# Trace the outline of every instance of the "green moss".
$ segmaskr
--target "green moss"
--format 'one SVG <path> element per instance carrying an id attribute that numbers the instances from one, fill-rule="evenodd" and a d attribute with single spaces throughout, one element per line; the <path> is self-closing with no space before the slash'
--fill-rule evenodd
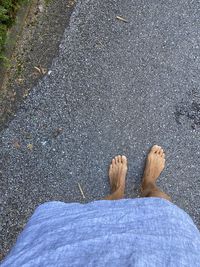
<path id="1" fill-rule="evenodd" d="M 11 27 L 14 22 L 16 14 L 17 11 L 21 4 L 22 4 L 25 2 L 27 2 L 27 0 L 0 0 L 0 60 L 1 62 L 4 58 L 3 52 L 4 52 L 7 34 L 9 27 Z"/>
<path id="2" fill-rule="evenodd" d="M 53 1 L 51 0 L 45 0 L 45 4 L 48 5 Z"/>

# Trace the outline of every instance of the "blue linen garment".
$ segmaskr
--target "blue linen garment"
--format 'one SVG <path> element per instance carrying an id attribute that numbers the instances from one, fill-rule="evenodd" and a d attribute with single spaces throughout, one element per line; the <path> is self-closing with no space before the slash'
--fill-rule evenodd
<path id="1" fill-rule="evenodd" d="M 177 267 L 182 266 L 191 267 L 200 266 L 200 234 L 189 215 L 175 205 L 165 200 L 158 198 L 139 198 L 137 199 L 127 199 L 112 201 L 103 200 L 91 202 L 87 204 L 55 202 L 48 202 L 41 205 L 37 208 L 27 224 L 25 228 L 18 238 L 16 244 L 1 265 L 3 267 L 32 267 L 89 266 L 101 266 L 116 267 L 120 266 L 153 267 Z"/>

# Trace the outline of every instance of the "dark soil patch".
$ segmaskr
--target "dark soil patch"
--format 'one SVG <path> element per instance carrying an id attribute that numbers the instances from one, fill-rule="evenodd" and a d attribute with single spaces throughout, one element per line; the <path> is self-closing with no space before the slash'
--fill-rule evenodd
<path id="1" fill-rule="evenodd" d="M 12 57 L 10 62 L 10 66 L 7 71 L 7 76 L 0 91 L 0 131 L 7 127 L 10 120 L 12 119 L 20 105 L 27 96 L 33 87 L 37 82 L 40 79 L 47 73 L 51 65 L 53 57 L 56 57 L 61 38 L 64 30 L 69 21 L 69 19 L 75 4 L 75 0 L 63 0 L 59 1 L 53 0 L 49 1 L 45 0 L 33 0 L 34 4 L 30 10 L 23 29 L 18 37 Z"/>

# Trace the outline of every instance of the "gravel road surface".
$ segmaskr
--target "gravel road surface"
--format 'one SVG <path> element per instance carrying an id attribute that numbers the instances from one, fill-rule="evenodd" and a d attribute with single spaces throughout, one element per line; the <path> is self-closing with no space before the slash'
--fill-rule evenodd
<path id="1" fill-rule="evenodd" d="M 47 75 L 36 85 L 7 128 L 0 133 L 1 203 L 1 249 L 4 253 L 12 244 L 36 206 L 46 201 L 53 200 L 87 202 L 96 199 L 100 199 L 109 192 L 109 187 L 107 174 L 109 161 L 117 154 L 125 154 L 129 161 L 126 193 L 126 197 L 138 197 L 139 185 L 146 155 L 152 144 L 160 144 L 166 151 L 166 167 L 159 181 L 159 186 L 172 196 L 174 202 L 190 214 L 199 227 L 200 225 L 200 100 L 200 26 L 200 1 L 184 0 L 150 0 L 146 1 L 126 0 L 79 0 L 71 17 L 70 24 L 66 29 L 59 48 L 59 55 L 53 61 Z M 84 200 L 78 186 L 79 182 L 86 197 Z M 126 22 L 115 17 L 122 16 Z"/>

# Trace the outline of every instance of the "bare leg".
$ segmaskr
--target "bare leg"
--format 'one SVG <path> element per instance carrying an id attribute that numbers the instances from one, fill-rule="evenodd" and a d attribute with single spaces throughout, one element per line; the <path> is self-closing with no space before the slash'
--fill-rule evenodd
<path id="1" fill-rule="evenodd" d="M 156 185 L 156 181 L 164 168 L 165 164 L 165 155 L 163 150 L 160 146 L 154 145 L 148 155 L 146 161 L 146 165 L 144 171 L 142 182 L 141 191 L 141 197 L 157 197 L 166 199 L 171 201 L 171 198 L 165 193 L 160 190 Z"/>
<path id="2" fill-rule="evenodd" d="M 127 158 L 124 156 L 116 156 L 112 161 L 109 168 L 109 175 L 111 191 L 111 194 L 104 198 L 106 200 L 113 200 L 122 199 L 124 196 L 125 185 L 125 181 L 127 170 Z"/>

